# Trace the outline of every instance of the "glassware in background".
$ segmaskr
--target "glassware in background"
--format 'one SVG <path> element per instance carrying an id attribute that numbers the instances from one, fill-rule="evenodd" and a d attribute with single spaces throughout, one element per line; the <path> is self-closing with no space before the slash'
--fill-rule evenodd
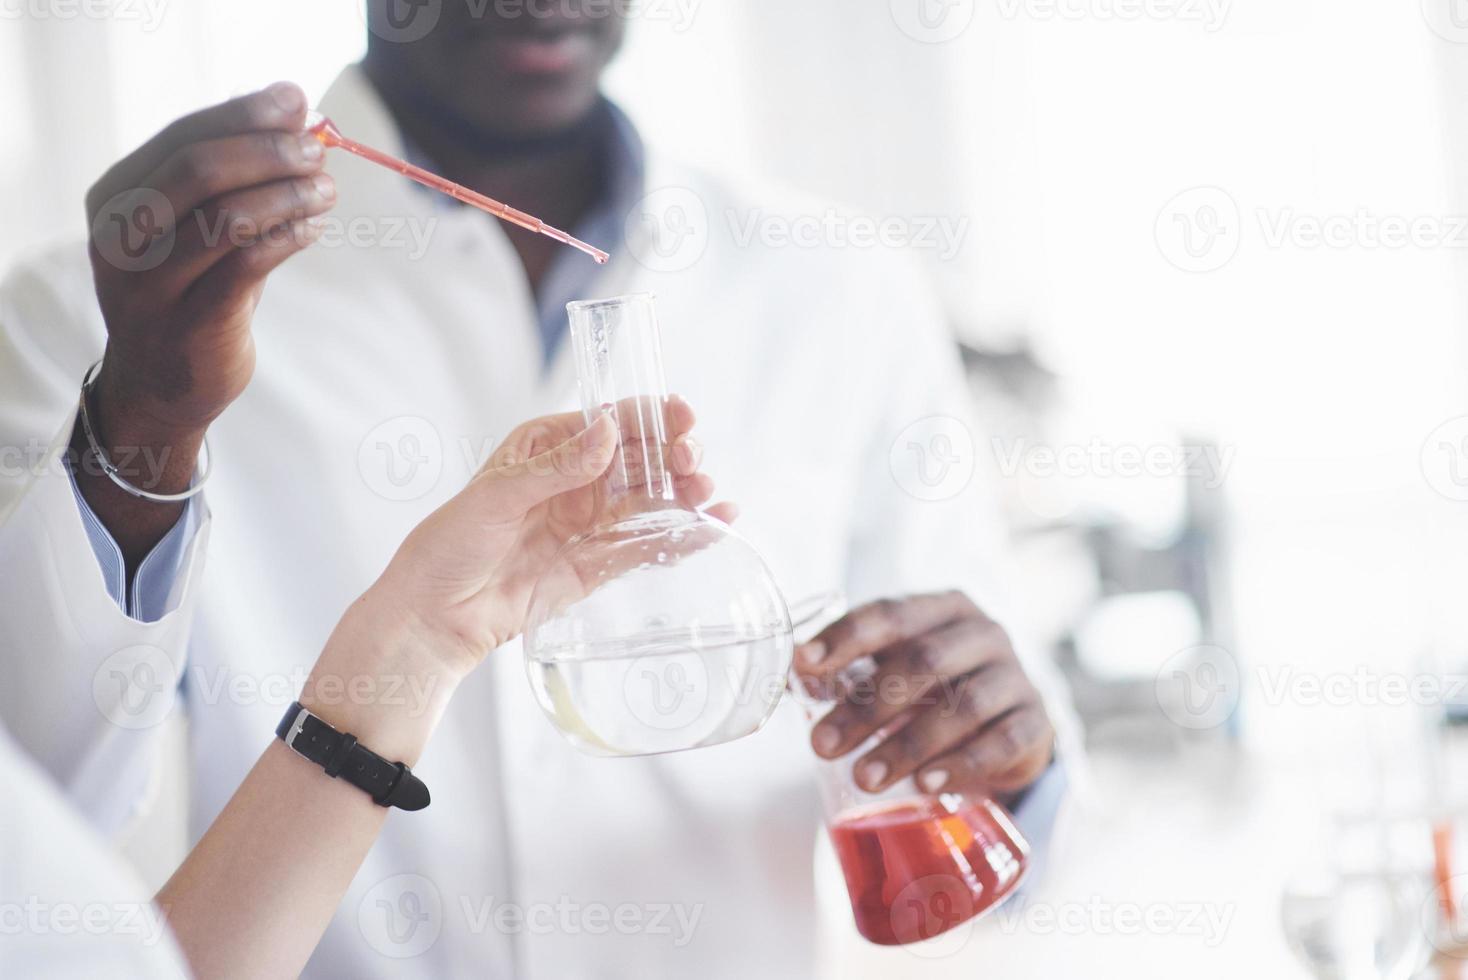
<path id="1" fill-rule="evenodd" d="M 1424 904 L 1423 913 L 1431 943 L 1444 960 L 1457 961 L 1459 972 L 1455 975 L 1468 975 L 1463 969 L 1468 960 L 1468 812 L 1444 806 L 1433 813 L 1431 819 L 1433 871 L 1431 896 Z"/>
<path id="2" fill-rule="evenodd" d="M 581 750 L 594 755 L 635 756 L 711 746 L 753 733 L 763 725 L 782 697 L 793 651 L 790 617 L 783 598 L 760 555 L 725 524 L 678 502 L 668 462 L 667 395 L 652 294 L 568 304 L 583 413 L 588 423 L 604 412 L 615 418 L 620 436 L 611 465 L 599 482 L 595 526 L 565 544 L 532 592 L 524 641 L 528 675 L 539 704 L 561 733 Z"/>
<path id="3" fill-rule="evenodd" d="M 1300 961 L 1320 980 L 1408 980 L 1427 960 L 1436 917 L 1432 822 L 1422 815 L 1338 814 L 1323 834 L 1319 850 L 1286 885 L 1281 901 L 1281 920 L 1287 943 Z"/>
<path id="4" fill-rule="evenodd" d="M 956 793 L 930 794 L 920 792 L 908 778 L 875 795 L 861 789 L 852 781 L 852 763 L 896 729 L 889 725 L 852 753 L 836 760 L 817 760 L 818 774 L 827 829 L 843 871 L 858 932 L 869 941 L 886 946 L 929 940 L 990 911 L 1018 887 L 1027 869 L 1029 847 L 1002 806 L 987 798 L 969 798 Z M 847 693 L 866 691 L 876 663 L 867 657 L 842 674 L 829 690 L 810 691 L 792 671 L 790 686 L 812 728 Z M 799 602 L 792 611 L 798 643 L 808 641 L 845 611 L 844 597 L 832 593 Z"/>

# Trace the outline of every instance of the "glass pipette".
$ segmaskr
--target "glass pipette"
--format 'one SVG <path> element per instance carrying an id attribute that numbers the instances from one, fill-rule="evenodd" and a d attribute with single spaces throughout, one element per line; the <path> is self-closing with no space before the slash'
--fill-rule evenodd
<path id="1" fill-rule="evenodd" d="M 328 148 L 340 148 L 401 174 L 419 183 L 483 210 L 501 219 L 575 248 L 590 256 L 599 264 L 605 264 L 609 258 L 608 254 L 531 215 L 411 164 L 344 136 L 330 119 L 315 111 L 307 114 L 306 129 Z"/>

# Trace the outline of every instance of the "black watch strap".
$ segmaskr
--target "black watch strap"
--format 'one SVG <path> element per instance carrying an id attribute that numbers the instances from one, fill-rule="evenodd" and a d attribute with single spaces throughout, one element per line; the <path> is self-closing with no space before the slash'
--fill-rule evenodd
<path id="1" fill-rule="evenodd" d="M 427 787 L 404 763 L 390 762 L 361 745 L 352 734 L 339 732 L 296 701 L 286 712 L 276 730 L 276 735 L 298 754 L 323 768 L 329 777 L 341 778 L 366 792 L 378 805 L 413 811 L 429 806 L 430 795 Z"/>

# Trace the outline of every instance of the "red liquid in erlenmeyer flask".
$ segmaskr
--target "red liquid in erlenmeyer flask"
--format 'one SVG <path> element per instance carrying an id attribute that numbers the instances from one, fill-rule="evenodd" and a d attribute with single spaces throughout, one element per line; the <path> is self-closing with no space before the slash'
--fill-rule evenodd
<path id="1" fill-rule="evenodd" d="M 834 849 L 844 871 L 857 928 L 867 940 L 881 945 L 897 945 L 930 939 L 994 907 L 1014 890 L 1025 872 L 1028 847 L 1002 811 L 986 801 L 957 800 L 951 807 L 938 799 L 926 798 L 860 811 L 839 819 L 829 827 Z"/>

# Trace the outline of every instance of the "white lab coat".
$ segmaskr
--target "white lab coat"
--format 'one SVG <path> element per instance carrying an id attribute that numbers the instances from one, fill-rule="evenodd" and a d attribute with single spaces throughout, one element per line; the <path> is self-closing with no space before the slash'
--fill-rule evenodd
<path id="1" fill-rule="evenodd" d="M 444 212 L 405 180 L 345 155 L 332 156 L 340 220 L 413 221 L 432 231 L 421 259 L 398 247 L 314 247 L 273 274 L 255 319 L 259 366 L 249 388 L 210 431 L 216 469 L 205 495 L 211 516 L 192 543 L 166 617 L 151 626 L 128 620 L 108 597 L 65 476 L 55 467 L 22 479 L 8 467 L 3 492 L 0 717 L 101 828 L 114 831 L 133 817 L 157 760 L 157 721 L 177 676 L 191 724 L 191 830 L 202 833 L 254 762 L 341 612 L 373 580 L 409 529 L 462 485 L 493 444 L 524 418 L 577 405 L 568 344 L 543 373 L 532 298 L 513 249 L 495 220 L 467 208 Z M 786 706 L 759 735 L 719 748 L 654 758 L 607 760 L 578 755 L 537 711 L 515 643 L 494 653 L 457 696 L 417 770 L 434 792 L 431 808 L 392 815 L 308 968 L 306 976 L 737 977 L 808 977 L 815 943 L 811 866 L 819 818 L 802 723 Z M 853 600 L 959 585 L 1001 615 L 993 559 L 999 528 L 979 475 L 961 496 L 931 503 L 906 492 L 888 460 L 899 431 L 930 415 L 968 417 L 960 370 L 936 300 L 907 259 L 879 249 L 760 245 L 735 234 L 750 212 L 823 215 L 825 206 L 794 198 L 750 200 L 711 178 L 650 157 L 648 186 L 699 203 L 707 217 L 707 247 L 687 269 L 619 250 L 595 287 L 600 297 L 647 289 L 657 294 L 669 385 L 696 406 L 707 468 L 743 513 L 738 527 L 765 556 L 789 598 L 843 586 Z M 83 247 L 74 247 L 18 270 L 0 297 L 0 446 L 68 437 L 78 381 L 105 341 Z M 355 68 L 334 85 L 323 107 L 349 135 L 394 151 L 402 146 L 390 119 Z M 654 234 L 634 219 L 629 235 Z"/>
<path id="2" fill-rule="evenodd" d="M 6 790 L 0 797 L 0 978 L 46 977 L 50 980 L 94 980 L 103 977 L 185 980 L 189 972 L 168 928 L 163 910 L 152 903 L 150 891 L 59 793 L 53 782 L 14 745 L 5 729 L 0 725 L 0 774 Z"/>

